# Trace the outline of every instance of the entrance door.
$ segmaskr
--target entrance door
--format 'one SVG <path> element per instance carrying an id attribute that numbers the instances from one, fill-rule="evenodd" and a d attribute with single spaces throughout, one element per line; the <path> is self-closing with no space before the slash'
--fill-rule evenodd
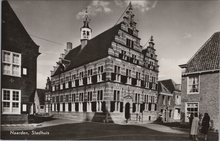
<path id="1" fill-rule="evenodd" d="M 130 103 L 126 103 L 125 106 L 125 118 L 128 119 L 130 118 Z"/>

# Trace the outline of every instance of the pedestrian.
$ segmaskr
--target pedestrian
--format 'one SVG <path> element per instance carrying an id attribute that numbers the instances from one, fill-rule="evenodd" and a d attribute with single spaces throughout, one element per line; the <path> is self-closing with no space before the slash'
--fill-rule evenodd
<path id="1" fill-rule="evenodd" d="M 191 134 L 193 141 L 198 141 L 198 137 L 199 123 L 199 119 L 197 114 L 196 113 L 192 121 L 191 130 Z"/>
<path id="2" fill-rule="evenodd" d="M 189 119 L 189 129 L 190 129 L 189 133 L 189 137 L 192 138 L 191 133 L 191 129 L 193 118 L 193 113 L 191 113 Z"/>
<path id="3" fill-rule="evenodd" d="M 201 129 L 201 133 L 204 134 L 204 140 L 207 141 L 208 131 L 208 130 L 210 126 L 209 124 L 210 120 L 210 115 L 209 117 L 208 113 L 205 113 L 203 118 L 202 121 L 202 125 L 201 123 L 202 128 Z"/>

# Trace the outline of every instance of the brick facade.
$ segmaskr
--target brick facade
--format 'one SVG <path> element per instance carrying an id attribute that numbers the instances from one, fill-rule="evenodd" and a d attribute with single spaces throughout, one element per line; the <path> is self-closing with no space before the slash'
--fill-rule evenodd
<path id="1" fill-rule="evenodd" d="M 182 77 L 182 102 L 181 111 L 184 112 L 185 112 L 186 108 L 186 102 L 198 102 L 199 104 L 199 113 L 204 114 L 204 113 L 208 113 L 210 116 L 211 120 L 213 120 L 213 127 L 216 129 L 218 129 L 219 121 L 218 115 L 219 111 L 219 78 L 219 72 L 215 72 L 217 73 L 207 73 L 201 74 L 199 75 L 200 79 L 200 85 L 199 94 L 187 94 L 187 76 Z M 185 114 L 184 118 L 181 119 L 184 121 L 188 121 L 188 118 L 185 113 L 184 116 Z"/>
<path id="2" fill-rule="evenodd" d="M 95 113 L 94 116 L 98 113 L 108 113 L 114 122 L 121 122 L 125 120 L 125 113 L 130 114 L 130 119 L 133 120 L 152 121 L 156 119 L 157 84 L 158 76 L 158 62 L 154 47 L 153 39 L 152 37 L 148 47 L 144 49 L 140 44 L 140 39 L 138 36 L 138 31 L 136 28 L 136 24 L 133 20 L 131 5 L 126 16 L 123 17 L 124 21 L 90 40 L 86 42 L 83 39 L 83 44 L 65 53 L 61 58 L 60 63 L 65 65 L 53 67 L 56 68 L 52 71 L 51 82 L 51 90 L 50 97 L 51 101 L 49 102 L 48 107 L 51 107 L 51 112 L 55 115 L 62 113 L 66 116 L 66 112 L 76 112 L 83 116 L 84 115 L 79 113 Z M 65 64 L 64 60 L 69 63 Z"/>
<path id="3" fill-rule="evenodd" d="M 39 54 L 39 46 L 35 44 L 26 31 L 7 1 L 3 1 L 2 4 L 2 53 L 4 53 L 4 51 L 20 54 L 21 57 L 19 70 L 20 72 L 20 76 L 5 75 L 3 70 L 1 76 L 2 91 L 1 89 L 2 96 L 3 98 L 3 90 L 16 90 L 20 91 L 20 102 L 19 104 L 20 110 L 19 114 L 14 115 L 17 118 L 13 118 L 13 115 L 3 113 L 3 109 L 1 109 L 2 117 L 2 122 L 5 123 L 11 122 L 9 123 L 18 122 L 27 122 L 27 118 L 23 117 L 28 114 L 29 114 L 30 110 L 30 106 L 32 102 L 30 100 L 30 96 L 35 93 L 34 92 L 36 89 L 36 81 L 37 73 L 36 75 L 37 65 L 37 58 Z M 22 109 L 24 104 L 26 105 L 26 110 Z M 19 116 L 26 120 L 19 120 Z M 22 72 L 25 70 L 26 68 L 26 72 Z M 1 63 L 4 64 L 4 62 Z M 3 64 L 2 67 L 4 67 Z M 14 103 L 9 103 L 12 104 Z"/>
<path id="4" fill-rule="evenodd" d="M 193 114 L 198 116 L 200 115 L 204 115 L 204 113 L 208 113 L 210 117 L 211 121 L 211 127 L 218 130 L 219 122 L 219 67 L 220 57 L 219 59 L 220 39 L 220 32 L 216 32 L 211 36 L 197 52 L 186 64 L 180 65 L 182 69 L 182 93 L 181 120 L 184 122 L 188 122 L 188 118 L 189 114 L 193 113 Z"/>

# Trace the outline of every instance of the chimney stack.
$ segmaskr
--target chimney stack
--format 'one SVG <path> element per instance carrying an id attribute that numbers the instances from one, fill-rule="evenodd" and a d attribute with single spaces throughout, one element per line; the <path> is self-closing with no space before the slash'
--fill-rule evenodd
<path id="1" fill-rule="evenodd" d="M 72 43 L 71 42 L 67 42 L 67 51 L 70 52 L 68 51 L 72 50 Z"/>

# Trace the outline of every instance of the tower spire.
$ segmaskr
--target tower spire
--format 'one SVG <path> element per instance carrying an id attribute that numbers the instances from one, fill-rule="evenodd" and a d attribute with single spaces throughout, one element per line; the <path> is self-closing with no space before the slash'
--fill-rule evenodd
<path id="1" fill-rule="evenodd" d="M 80 30 L 81 34 L 81 49 L 83 49 L 87 44 L 88 40 L 92 39 L 91 38 L 92 29 L 89 27 L 90 19 L 88 15 L 89 15 L 88 12 L 87 7 L 84 13 L 83 25 Z"/>

